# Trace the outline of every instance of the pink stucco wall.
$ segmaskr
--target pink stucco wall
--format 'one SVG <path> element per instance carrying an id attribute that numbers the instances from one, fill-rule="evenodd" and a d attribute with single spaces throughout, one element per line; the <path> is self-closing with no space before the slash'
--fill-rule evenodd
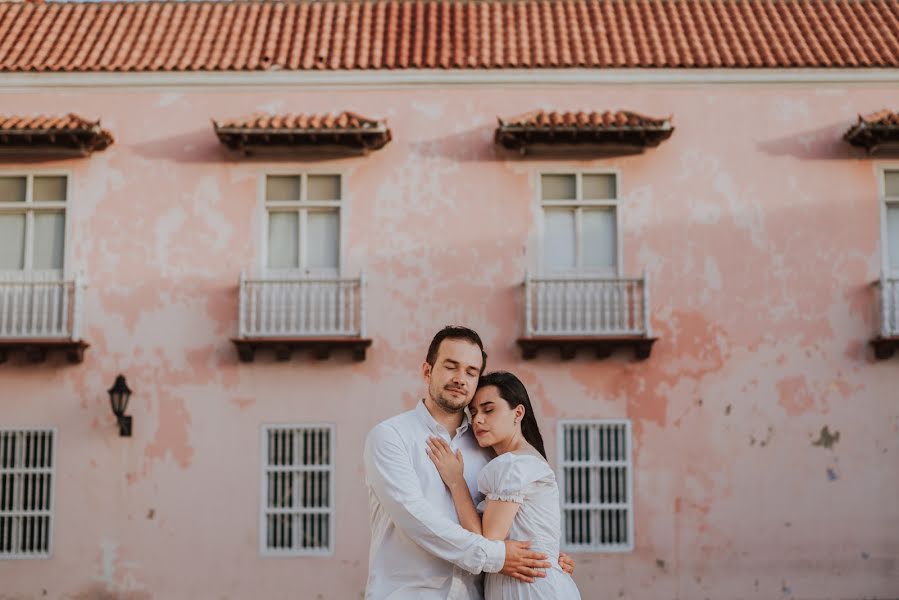
<path id="1" fill-rule="evenodd" d="M 423 391 L 417 374 L 430 336 L 445 323 L 467 323 L 483 334 L 493 367 L 513 370 L 530 386 L 554 462 L 557 419 L 629 417 L 634 427 L 635 550 L 631 553 L 578 555 L 577 580 L 585 598 L 672 599 L 899 597 L 899 359 L 875 362 L 867 345 L 875 327 L 872 282 L 880 272 L 880 217 L 876 168 L 890 161 L 863 157 L 839 139 L 857 114 L 893 105 L 897 87 L 754 85 L 522 87 L 506 90 L 486 86 L 332 90 L 219 88 L 4 93 L 4 113 L 76 113 L 101 120 L 116 136 L 115 146 L 88 159 L 34 163 L 35 168 L 66 168 L 73 177 L 68 267 L 88 276 L 83 329 L 90 346 L 82 365 L 8 363 L 0 366 L 0 426 L 51 426 L 59 428 L 53 558 L 0 562 L 0 598 L 360 598 L 367 571 L 368 523 L 360 460 L 362 440 L 373 423 L 412 406 Z M 263 351 L 253 364 L 239 363 L 229 337 L 236 333 L 238 274 L 257 263 L 263 212 L 257 190 L 267 168 L 305 168 L 311 163 L 232 158 L 219 146 L 208 120 L 261 112 L 318 112 L 344 109 L 388 119 L 394 142 L 367 157 L 312 163 L 346 174 L 344 269 L 349 276 L 366 269 L 368 328 L 374 344 L 363 364 L 340 355 L 323 363 L 299 356 L 284 364 Z M 535 185 L 541 169 L 611 167 L 620 173 L 624 273 L 651 275 L 652 322 L 659 339 L 649 360 L 635 363 L 628 352 L 600 362 L 585 355 L 566 363 L 550 352 L 525 363 L 513 342 L 521 331 L 521 281 L 537 250 Z M 337 541 L 332 558 L 261 558 L 258 549 L 261 424 L 309 421 L 337 423 Z M 672 139 L 643 155 L 599 160 L 522 158 L 492 145 L 495 118 L 537 109 L 632 109 L 656 116 L 675 115 Z M 105 391 L 120 371 L 133 387 L 134 438 L 118 438 Z M 830 448 L 814 444 L 825 426 L 840 437 Z M 5 163 L 0 170 L 19 170 L 28 164 Z"/>

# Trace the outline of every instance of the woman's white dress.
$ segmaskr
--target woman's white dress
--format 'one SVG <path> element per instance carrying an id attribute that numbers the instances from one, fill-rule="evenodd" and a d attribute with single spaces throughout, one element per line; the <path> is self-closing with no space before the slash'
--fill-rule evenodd
<path id="1" fill-rule="evenodd" d="M 580 594 L 572 578 L 561 569 L 558 563 L 561 534 L 561 522 L 559 492 L 554 473 L 546 461 L 537 456 L 506 453 L 495 458 L 482 469 L 478 478 L 479 491 L 488 499 L 478 505 L 479 512 L 485 511 L 487 500 L 498 500 L 515 502 L 521 505 L 512 523 L 508 538 L 514 540 L 528 540 L 532 542 L 531 550 L 545 553 L 553 566 L 546 571 L 546 578 L 537 578 L 534 583 L 526 583 L 498 573 L 487 573 L 485 581 L 485 600 L 580 600 Z"/>

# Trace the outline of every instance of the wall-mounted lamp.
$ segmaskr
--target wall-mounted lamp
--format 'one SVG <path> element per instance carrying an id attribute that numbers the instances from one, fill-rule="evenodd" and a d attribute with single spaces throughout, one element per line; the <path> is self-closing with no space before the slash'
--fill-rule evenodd
<path id="1" fill-rule="evenodd" d="M 132 416 L 124 415 L 132 392 L 127 385 L 124 376 L 120 374 L 116 378 L 114 385 L 108 391 L 113 412 L 116 417 L 119 426 L 120 436 L 127 437 L 131 437 L 132 423 Z"/>

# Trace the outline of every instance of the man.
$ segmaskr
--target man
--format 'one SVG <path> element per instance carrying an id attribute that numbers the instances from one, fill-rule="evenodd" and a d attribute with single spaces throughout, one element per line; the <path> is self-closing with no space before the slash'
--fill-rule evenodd
<path id="1" fill-rule="evenodd" d="M 478 501 L 477 478 L 479 471 L 492 457 L 489 449 L 481 449 L 469 430 L 469 417 L 466 409 L 476 390 L 478 381 L 486 366 L 486 357 L 480 337 L 473 330 L 462 327 L 444 327 L 432 340 L 422 371 L 428 394 L 414 409 L 383 421 L 372 429 L 366 439 L 364 461 L 369 498 L 372 535 L 369 562 L 369 574 L 365 598 L 371 600 L 476 600 L 483 598 L 482 572 L 497 572 L 529 582 L 535 577 L 543 577 L 550 564 L 544 554 L 529 551 L 529 541 L 492 541 L 463 529 L 459 524 L 451 496 L 425 451 L 428 436 L 441 436 L 454 451 L 461 450 L 464 458 L 464 475 L 472 495 Z M 574 564 L 564 555 L 559 559 L 566 570 L 571 571 Z"/>

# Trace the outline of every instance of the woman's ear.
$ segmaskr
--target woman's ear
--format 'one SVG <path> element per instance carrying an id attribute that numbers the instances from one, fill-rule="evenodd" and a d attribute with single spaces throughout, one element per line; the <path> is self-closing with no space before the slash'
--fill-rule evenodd
<path id="1" fill-rule="evenodd" d="M 514 410 L 516 420 L 520 422 L 523 418 L 526 412 L 524 406 L 520 404 L 519 403 Z"/>

